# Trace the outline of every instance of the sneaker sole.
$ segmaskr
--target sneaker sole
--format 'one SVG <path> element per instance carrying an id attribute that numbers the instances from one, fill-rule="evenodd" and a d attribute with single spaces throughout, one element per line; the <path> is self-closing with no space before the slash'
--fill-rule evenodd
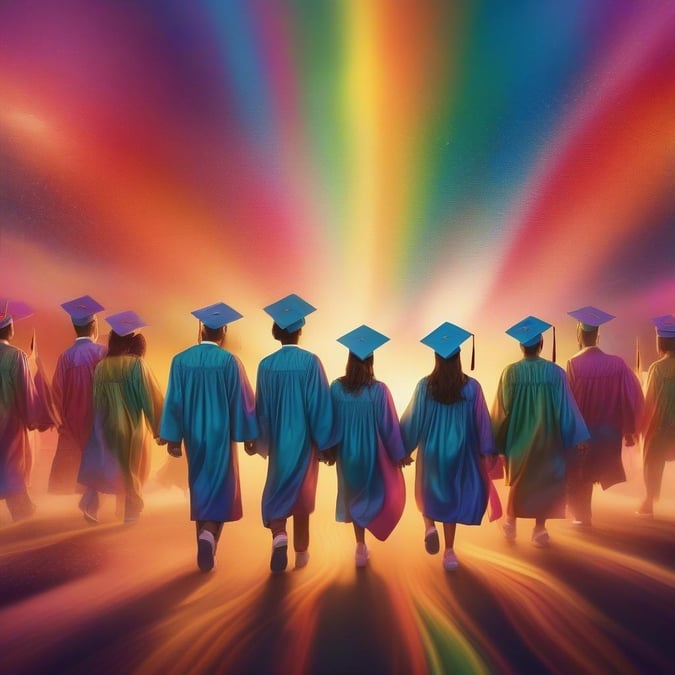
<path id="1" fill-rule="evenodd" d="M 213 549 L 209 541 L 202 539 L 198 539 L 198 546 L 197 563 L 200 571 L 207 572 L 214 568 L 214 563 Z"/>
<path id="2" fill-rule="evenodd" d="M 426 552 L 433 555 L 438 553 L 440 549 L 440 545 L 439 536 L 437 531 L 436 531 L 426 536 L 425 537 L 424 543 Z"/>
<path id="3" fill-rule="evenodd" d="M 270 562 L 270 568 L 273 573 L 279 573 L 285 571 L 288 563 L 287 554 L 287 544 L 282 546 L 276 547 L 273 550 Z"/>

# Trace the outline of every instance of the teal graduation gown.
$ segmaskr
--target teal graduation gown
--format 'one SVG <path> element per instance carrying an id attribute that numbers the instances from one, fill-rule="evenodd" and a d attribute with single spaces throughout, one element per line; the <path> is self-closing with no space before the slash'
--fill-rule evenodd
<path id="1" fill-rule="evenodd" d="M 490 420 L 482 389 L 476 380 L 469 377 L 462 390 L 462 400 L 452 404 L 444 404 L 434 400 L 428 393 L 428 378 L 424 377 L 418 384 L 411 400 L 401 419 L 401 429 L 407 454 L 418 448 L 416 463 L 416 502 L 423 515 L 435 521 L 479 525 L 488 505 L 489 485 L 479 460 L 482 455 L 494 454 L 495 450 Z"/>
<path id="2" fill-rule="evenodd" d="M 401 518 L 405 501 L 405 487 L 401 470 L 397 463 L 406 456 L 401 436 L 397 413 L 389 389 L 381 382 L 376 381 L 354 393 L 345 390 L 339 379 L 331 384 L 331 392 L 335 413 L 335 439 L 337 443 L 337 460 L 338 491 L 336 506 L 336 520 L 340 522 L 354 522 L 365 528 L 380 540 L 386 539 Z"/>
<path id="3" fill-rule="evenodd" d="M 271 520 L 312 513 L 314 509 L 318 473 L 317 450 L 324 450 L 334 445 L 332 434 L 333 412 L 328 382 L 322 365 L 317 356 L 294 345 L 287 345 L 264 358 L 259 364 L 256 389 L 256 409 L 260 433 L 256 448 L 261 455 L 268 457 L 268 470 L 262 498 L 262 515 L 264 526 L 269 526 Z"/>
<path id="4" fill-rule="evenodd" d="M 256 439 L 258 433 L 253 392 L 243 367 L 238 358 L 214 343 L 205 342 L 189 348 L 174 357 L 171 365 L 167 394 L 160 429 L 161 438 L 177 443 L 183 440 L 187 457 L 192 520 L 224 522 L 242 518 L 242 507 L 236 442 Z"/>

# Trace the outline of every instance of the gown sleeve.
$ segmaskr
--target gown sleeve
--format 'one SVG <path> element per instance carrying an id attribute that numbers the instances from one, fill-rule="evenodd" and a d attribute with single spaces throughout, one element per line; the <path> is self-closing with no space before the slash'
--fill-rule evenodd
<path id="1" fill-rule="evenodd" d="M 412 398 L 402 416 L 400 424 L 403 443 L 407 455 L 411 454 L 418 445 L 421 439 L 423 415 L 423 408 L 426 395 L 426 391 L 425 380 L 421 380 L 416 387 Z"/>
<path id="2" fill-rule="evenodd" d="M 483 455 L 491 455 L 496 453 L 496 450 L 490 417 L 482 389 L 479 383 L 476 381 L 476 391 L 474 399 L 474 418 L 479 446 L 479 452 Z"/>
<path id="3" fill-rule="evenodd" d="M 590 434 L 578 407 L 573 395 L 565 373 L 562 369 L 557 369 L 559 372 L 559 377 L 557 385 L 558 389 L 558 400 L 559 420 L 560 430 L 563 447 L 570 448 L 590 438 Z"/>
<path id="4" fill-rule="evenodd" d="M 314 358 L 308 373 L 307 392 L 307 407 L 308 421 L 311 437 L 319 450 L 325 450 L 335 445 L 333 437 L 333 405 L 328 383 L 323 367 L 318 358 Z"/>
<path id="5" fill-rule="evenodd" d="M 243 366 L 238 358 L 233 355 L 233 362 L 230 372 L 230 395 L 229 400 L 231 427 L 231 441 L 247 441 L 256 439 L 258 435 L 258 425 L 256 417 L 256 408 L 254 394 Z"/>
<path id="6" fill-rule="evenodd" d="M 387 454 L 393 463 L 397 463 L 407 455 L 403 443 L 399 421 L 394 402 L 390 392 L 386 385 L 381 384 L 380 407 L 380 414 L 377 421 L 379 434 L 381 438 Z"/>
<path id="7" fill-rule="evenodd" d="M 171 365 L 166 398 L 162 414 L 160 429 L 160 435 L 162 439 L 175 443 L 180 443 L 183 439 L 184 434 L 183 427 L 183 408 L 182 403 L 183 399 L 181 377 L 180 379 L 179 369 L 176 365 L 174 360 Z"/>

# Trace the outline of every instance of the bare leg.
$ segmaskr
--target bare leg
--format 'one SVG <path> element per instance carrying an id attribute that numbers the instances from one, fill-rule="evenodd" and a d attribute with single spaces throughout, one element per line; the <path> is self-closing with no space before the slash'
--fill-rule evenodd
<path id="1" fill-rule="evenodd" d="M 443 523 L 444 536 L 445 540 L 445 546 L 446 550 L 454 548 L 454 542 L 456 530 L 456 523 Z"/>
<path id="2" fill-rule="evenodd" d="M 358 543 L 365 544 L 365 528 L 358 525 L 354 521 L 353 525 L 356 541 Z"/>
<path id="3" fill-rule="evenodd" d="M 293 520 L 294 532 L 293 536 L 294 542 L 294 549 L 296 552 L 302 552 L 307 551 L 309 544 L 309 514 L 305 514 L 301 515 L 294 515 Z"/>

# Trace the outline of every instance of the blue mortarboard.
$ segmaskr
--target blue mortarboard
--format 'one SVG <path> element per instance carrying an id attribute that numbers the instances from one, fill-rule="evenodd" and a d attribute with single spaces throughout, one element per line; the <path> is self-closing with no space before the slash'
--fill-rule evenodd
<path id="1" fill-rule="evenodd" d="M 337 341 L 349 349 L 349 351 L 362 360 L 367 358 L 378 348 L 391 339 L 364 324 L 357 328 L 337 339 Z"/>
<path id="2" fill-rule="evenodd" d="M 239 319 L 242 315 L 231 307 L 224 303 L 219 302 L 200 309 L 195 310 L 191 312 L 193 316 L 200 320 L 208 329 L 217 329 Z"/>
<path id="3" fill-rule="evenodd" d="M 70 316 L 75 326 L 84 326 L 94 320 L 96 314 L 105 308 L 90 296 L 86 295 L 61 304 L 61 306 Z"/>
<path id="4" fill-rule="evenodd" d="M 421 340 L 422 343 L 431 348 L 443 358 L 448 358 L 455 355 L 460 349 L 461 344 L 474 334 L 458 326 L 449 322 L 445 322 Z M 473 367 L 473 355 L 472 357 L 472 369 Z"/>
<path id="5" fill-rule="evenodd" d="M 129 310 L 106 317 L 106 320 L 117 334 L 121 336 L 125 336 L 134 332 L 147 325 L 147 323 L 137 314 L 133 311 Z"/>
<path id="6" fill-rule="evenodd" d="M 4 299 L 0 299 L 0 329 L 4 328 L 13 322 L 15 322 L 30 316 L 34 313 L 31 307 L 25 302 L 3 298 Z"/>
<path id="7" fill-rule="evenodd" d="M 568 312 L 569 315 L 576 319 L 581 325 L 582 330 L 587 331 L 592 331 L 601 325 L 615 318 L 616 317 L 592 306 L 587 306 Z"/>
<path id="8" fill-rule="evenodd" d="M 658 337 L 670 338 L 675 337 L 675 318 L 672 314 L 668 314 L 651 319 L 655 326 Z"/>
<path id="9" fill-rule="evenodd" d="M 264 309 L 273 319 L 276 324 L 282 329 L 292 333 L 300 329 L 305 323 L 304 317 L 317 309 L 295 294 L 291 294 L 274 303 L 267 306 Z"/>
<path id="10" fill-rule="evenodd" d="M 505 331 L 508 335 L 515 339 L 521 344 L 525 346 L 531 346 L 537 343 L 541 338 L 541 334 L 553 326 L 551 324 L 532 316 L 530 316 L 515 324 Z"/>

